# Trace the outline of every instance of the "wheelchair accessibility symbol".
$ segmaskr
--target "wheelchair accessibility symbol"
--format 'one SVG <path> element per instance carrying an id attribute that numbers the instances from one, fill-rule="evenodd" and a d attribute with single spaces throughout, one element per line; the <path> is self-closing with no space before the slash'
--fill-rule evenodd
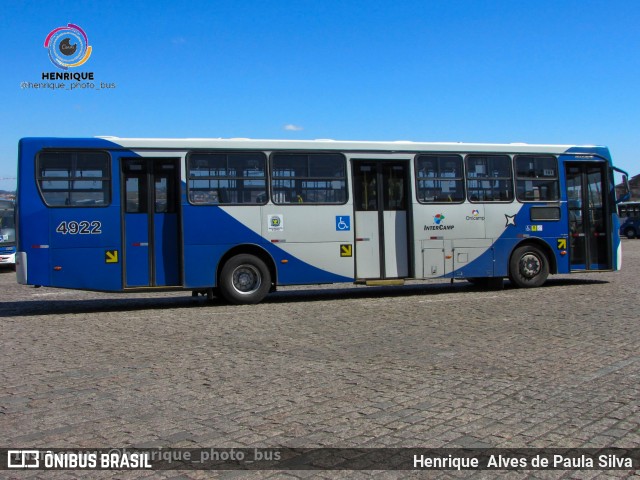
<path id="1" fill-rule="evenodd" d="M 350 231 L 350 216 L 336 216 L 336 231 Z"/>

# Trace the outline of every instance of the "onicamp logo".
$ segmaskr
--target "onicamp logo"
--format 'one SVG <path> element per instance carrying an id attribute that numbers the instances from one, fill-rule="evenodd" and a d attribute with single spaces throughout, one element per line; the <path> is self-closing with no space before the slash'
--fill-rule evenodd
<path id="1" fill-rule="evenodd" d="M 45 40 L 44 47 L 48 49 L 49 57 L 52 63 L 59 68 L 65 70 L 83 65 L 89 58 L 92 52 L 92 48 L 88 43 L 88 37 L 82 28 L 76 25 L 70 23 L 65 27 L 60 27 L 56 28 L 49 33 Z"/>
<path id="2" fill-rule="evenodd" d="M 484 221 L 485 217 L 484 216 L 480 216 L 480 214 L 479 210 L 475 209 L 473 209 L 470 216 L 466 216 L 465 218 L 466 220 L 477 221 Z"/>

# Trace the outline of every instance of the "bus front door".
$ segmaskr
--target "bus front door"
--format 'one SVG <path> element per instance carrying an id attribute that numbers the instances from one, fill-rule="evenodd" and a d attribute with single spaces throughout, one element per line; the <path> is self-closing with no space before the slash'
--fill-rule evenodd
<path id="1" fill-rule="evenodd" d="M 572 271 L 598 270 L 610 270 L 612 266 L 612 261 L 609 230 L 610 232 L 606 167 L 605 163 L 587 162 L 567 162 L 566 167 L 566 180 L 570 243 L 569 247 L 570 267 Z"/>
<path id="2" fill-rule="evenodd" d="M 409 277 L 409 183 L 408 179 L 409 165 L 407 161 L 361 160 L 353 160 L 353 170 L 356 249 L 355 253 L 356 265 L 356 279 L 393 279 Z"/>
<path id="3" fill-rule="evenodd" d="M 180 286 L 181 258 L 179 227 L 180 172 L 179 159 L 171 158 L 126 158 L 122 160 L 124 237 L 123 247 L 124 253 L 124 287 Z"/>

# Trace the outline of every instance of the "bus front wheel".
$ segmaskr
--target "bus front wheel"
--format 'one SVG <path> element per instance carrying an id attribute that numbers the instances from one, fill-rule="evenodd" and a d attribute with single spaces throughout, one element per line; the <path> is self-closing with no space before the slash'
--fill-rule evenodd
<path id="1" fill-rule="evenodd" d="M 526 245 L 517 248 L 513 253 L 510 262 L 510 279 L 517 287 L 538 287 L 544 284 L 549 274 L 549 262 L 546 256 L 538 247 L 531 245 Z"/>
<path id="2" fill-rule="evenodd" d="M 227 301 L 233 304 L 255 304 L 263 300 L 269 291 L 271 286 L 271 276 L 268 268 L 263 261 L 253 255 L 245 254 L 240 254 L 229 259 L 224 265 L 221 271 L 219 284 L 220 292 Z"/>
<path id="3" fill-rule="evenodd" d="M 625 234 L 628 239 L 632 239 L 636 237 L 636 230 L 632 227 L 630 227 L 625 230 Z"/>

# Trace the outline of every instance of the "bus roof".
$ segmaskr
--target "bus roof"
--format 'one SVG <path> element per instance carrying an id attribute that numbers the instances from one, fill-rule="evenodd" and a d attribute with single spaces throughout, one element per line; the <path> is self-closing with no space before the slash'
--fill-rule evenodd
<path id="1" fill-rule="evenodd" d="M 67 147 L 100 148 L 151 149 L 171 149 L 178 150 L 201 149 L 225 149 L 294 150 L 359 151 L 370 152 L 463 152 L 530 153 L 598 155 L 610 159 L 609 149 L 605 146 L 587 145 L 565 145 L 510 143 L 505 144 L 493 143 L 433 142 L 419 142 L 402 140 L 396 141 L 351 141 L 326 139 L 308 140 L 257 139 L 241 138 L 126 138 L 111 136 L 101 136 L 90 138 L 25 138 L 20 141 L 40 143 L 40 148 L 62 148 Z"/>

